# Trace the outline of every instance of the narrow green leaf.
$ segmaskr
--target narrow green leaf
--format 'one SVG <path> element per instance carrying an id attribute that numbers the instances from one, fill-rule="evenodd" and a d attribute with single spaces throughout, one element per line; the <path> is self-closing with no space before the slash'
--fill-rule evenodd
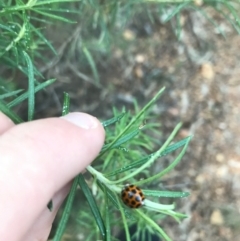
<path id="1" fill-rule="evenodd" d="M 25 58 L 27 64 L 28 70 L 28 121 L 30 121 L 32 120 L 34 115 L 35 101 L 35 93 L 34 74 L 33 65 L 31 60 L 28 54 L 24 51 L 23 50 L 23 54 Z"/>
<path id="2" fill-rule="evenodd" d="M 128 171 L 129 170 L 134 169 L 142 165 L 148 161 L 152 156 L 156 154 L 156 152 L 153 153 L 144 157 L 139 160 L 135 161 L 132 161 L 130 165 L 124 166 L 119 169 L 116 170 L 110 173 L 105 174 L 106 177 L 114 176 L 117 174 Z M 161 153 L 160 153 L 158 158 L 159 158 L 168 154 L 176 150 L 185 145 L 188 140 L 189 137 L 188 137 L 186 138 L 185 138 L 180 141 L 169 146 Z"/>
<path id="3" fill-rule="evenodd" d="M 106 127 L 117 122 L 121 120 L 122 118 L 126 113 L 125 112 L 121 114 L 108 120 L 102 122 L 103 127 Z"/>
<path id="4" fill-rule="evenodd" d="M 23 91 L 23 89 L 21 89 L 7 93 L 3 94 L 0 95 L 0 100 L 2 100 L 6 98 L 8 98 L 14 96 Z"/>
<path id="5" fill-rule="evenodd" d="M 97 84 L 99 84 L 100 83 L 99 78 L 99 77 L 96 65 L 94 60 L 91 54 L 86 47 L 83 47 L 83 51 L 88 61 L 94 76 L 94 78 Z"/>
<path id="6" fill-rule="evenodd" d="M 92 194 L 92 193 L 89 188 L 82 174 L 79 174 L 79 184 L 87 200 L 93 215 L 93 216 L 95 219 L 98 226 L 103 239 L 105 240 L 106 235 L 106 231 L 104 223 L 102 217 L 95 200 Z"/>
<path id="7" fill-rule="evenodd" d="M 69 113 L 70 103 L 70 98 L 68 93 L 64 92 L 64 101 L 62 111 L 62 116 L 63 116 Z"/>
<path id="8" fill-rule="evenodd" d="M 107 189 L 105 186 L 104 191 L 105 199 L 104 197 L 105 205 L 105 217 L 106 233 L 106 241 L 111 241 L 111 229 L 110 220 L 110 216 L 109 201 L 107 193 Z"/>
<path id="9" fill-rule="evenodd" d="M 9 108 L 6 104 L 1 101 L 0 102 L 0 111 L 4 113 L 6 115 L 16 124 L 22 123 L 23 121 L 20 117 Z"/>
<path id="10" fill-rule="evenodd" d="M 0 28 L 4 30 L 6 30 L 14 34 L 15 36 L 15 33 L 12 29 L 5 25 L 0 24 Z"/>
<path id="11" fill-rule="evenodd" d="M 56 234 L 55 235 L 53 241 L 61 241 L 64 233 L 65 228 L 71 212 L 72 206 L 76 192 L 78 184 L 78 177 L 76 177 L 73 182 L 70 192 L 68 196 L 67 201 L 62 214 L 61 219 L 57 228 Z"/>
<path id="12" fill-rule="evenodd" d="M 190 3 L 188 2 L 187 2 L 180 4 L 176 5 L 176 6 L 171 13 L 171 15 L 170 13 L 166 19 L 164 19 L 164 22 L 167 22 L 171 19 L 177 14 L 186 6 Z"/>
<path id="13" fill-rule="evenodd" d="M 182 29 L 181 18 L 181 14 L 183 13 L 179 12 L 176 14 L 176 21 L 177 25 L 175 31 L 176 35 L 178 39 L 179 40 L 180 40 Z"/>
<path id="14" fill-rule="evenodd" d="M 64 3 L 71 2 L 69 3 L 74 2 L 79 2 L 79 0 L 46 0 L 42 1 L 37 1 L 34 5 L 34 6 L 47 5 L 55 3 Z"/>
<path id="15" fill-rule="evenodd" d="M 190 193 L 188 192 L 182 192 L 178 191 L 180 192 L 172 191 L 164 191 L 152 190 L 148 190 L 142 189 L 143 192 L 145 196 L 163 197 L 180 198 L 186 197 L 190 195 Z"/>
<path id="16" fill-rule="evenodd" d="M 42 7 L 39 7 L 35 8 L 35 9 L 46 12 L 50 12 L 65 13 L 74 13 L 79 14 L 79 10 L 70 9 L 64 8 L 56 8 Z"/>
<path id="17" fill-rule="evenodd" d="M 56 15 L 49 13 L 47 13 L 43 11 L 38 10 L 35 8 L 33 8 L 32 11 L 33 11 L 44 16 L 54 19 L 65 22 L 70 23 L 77 23 L 74 21 L 72 21 L 66 18 Z"/>
<path id="18" fill-rule="evenodd" d="M 57 53 L 53 46 L 52 45 L 45 37 L 45 36 L 32 25 L 31 24 L 32 29 L 44 43 L 50 48 L 55 55 L 57 55 Z"/>
<path id="19" fill-rule="evenodd" d="M 15 99 L 6 105 L 10 108 L 11 108 L 19 104 L 26 99 L 27 99 L 28 95 L 28 92 L 26 92 L 24 93 L 20 96 Z M 50 85 L 56 81 L 56 79 L 52 79 L 48 80 L 42 83 L 35 87 L 34 92 L 35 93 L 45 88 Z"/>
<path id="20" fill-rule="evenodd" d="M 115 145 L 108 144 L 104 145 L 104 148 L 103 146 L 102 151 L 105 151 L 106 149 L 110 150 L 114 148 L 118 147 L 127 142 L 133 138 L 137 135 L 138 135 L 140 131 L 138 130 L 140 129 L 136 129 L 122 137 L 123 138 L 117 139 L 119 140 L 115 143 L 113 144 Z M 109 147 L 110 145 L 110 149 Z"/>

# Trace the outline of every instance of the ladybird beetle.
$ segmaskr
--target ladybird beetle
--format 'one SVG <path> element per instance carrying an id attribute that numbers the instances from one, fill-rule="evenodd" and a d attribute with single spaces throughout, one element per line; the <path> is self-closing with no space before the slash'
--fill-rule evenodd
<path id="1" fill-rule="evenodd" d="M 141 189 L 135 185 L 130 184 L 132 185 L 127 184 L 124 188 L 121 193 L 121 197 L 125 205 L 126 205 L 131 208 L 138 208 L 144 205 L 144 201 L 145 197 Z"/>

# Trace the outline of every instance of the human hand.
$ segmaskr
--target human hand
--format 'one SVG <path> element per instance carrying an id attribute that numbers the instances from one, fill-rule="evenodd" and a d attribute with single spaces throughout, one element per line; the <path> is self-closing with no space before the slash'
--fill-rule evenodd
<path id="1" fill-rule="evenodd" d="M 72 113 L 61 118 L 49 118 L 16 125 L 0 111 L 0 239 L 4 241 L 46 241 L 50 232 L 52 223 L 57 212 L 61 204 L 68 193 L 71 185 L 71 181 L 76 175 L 84 170 L 86 166 L 90 164 L 100 151 L 104 141 L 104 129 L 97 119 L 89 115 L 82 113 Z M 53 202 L 53 210 L 50 212 L 46 205 L 51 199 Z"/>

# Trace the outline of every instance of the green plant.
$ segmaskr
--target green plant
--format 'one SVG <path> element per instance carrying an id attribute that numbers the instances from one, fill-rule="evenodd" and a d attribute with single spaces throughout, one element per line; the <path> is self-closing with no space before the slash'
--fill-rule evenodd
<path id="1" fill-rule="evenodd" d="M 101 239 L 102 240 L 113 240 L 111 231 L 115 225 L 123 224 L 126 234 L 127 240 L 131 240 L 128 228 L 129 225 L 137 222 L 142 227 L 141 231 L 144 232 L 148 229 L 156 233 L 165 240 L 171 240 L 163 230 L 156 222 L 159 218 L 159 212 L 162 218 L 167 215 L 173 217 L 176 221 L 180 221 L 185 215 L 174 211 L 174 204 L 160 204 L 155 198 L 164 197 L 178 198 L 190 195 L 185 192 L 173 192 L 161 190 L 155 190 L 143 189 L 144 194 L 147 198 L 144 201 L 145 204 L 142 209 L 129 209 L 122 203 L 120 195 L 121 191 L 125 184 L 129 182 L 138 185 L 147 187 L 153 183 L 158 183 L 164 175 L 170 171 L 178 164 L 185 152 L 191 137 L 188 137 L 176 143 L 170 145 L 174 137 L 182 124 L 177 125 L 170 136 L 158 150 L 148 155 L 143 149 L 151 149 L 151 146 L 145 143 L 147 136 L 143 131 L 148 125 L 143 124 L 148 117 L 147 116 L 149 109 L 156 101 L 164 89 L 164 88 L 135 116 L 127 112 L 118 113 L 113 119 L 103 122 L 107 132 L 106 143 L 98 156 L 91 166 L 86 167 L 92 178 L 86 180 L 82 174 L 75 178 L 53 241 L 60 241 L 65 229 L 67 221 L 71 212 L 73 201 L 77 191 L 77 186 L 79 185 L 89 205 L 91 212 L 83 208 L 79 211 L 79 215 L 84 221 L 85 225 L 92 235 L 85 237 L 85 240 Z M 156 163 L 159 158 L 174 151 L 179 148 L 183 148 L 174 161 L 160 172 L 150 176 L 149 167 Z M 64 113 L 68 113 L 69 103 L 69 97 L 65 93 Z M 110 128 L 113 124 L 117 125 L 111 130 Z M 155 202 L 148 198 L 153 196 Z M 117 216 L 117 220 L 115 224 L 112 220 L 116 220 Z M 95 218 L 95 223 L 91 222 Z M 93 227 L 97 225 L 98 229 Z M 153 127 L 149 124 L 150 129 Z M 110 135 L 114 132 L 114 136 Z"/>
<path id="2" fill-rule="evenodd" d="M 55 3 L 68 2 L 68 0 L 64 1 L 60 0 L 44 1 L 30 0 L 25 3 L 22 1 L 18 0 L 15 5 L 9 0 L 1 5 L 0 14 L 0 29 L 1 33 L 0 42 L 0 58 L 2 70 L 9 73 L 11 70 L 10 80 L 14 79 L 17 71 L 21 71 L 24 77 L 27 76 L 28 80 L 28 90 L 22 94 L 23 90 L 21 89 L 14 91 L 10 88 L 11 86 L 5 84 L 6 80 L 4 78 L 4 74 L 1 78 L 1 82 L 3 82 L 3 86 L 0 93 L 1 104 L 1 110 L 12 118 L 15 123 L 19 123 L 22 122 L 21 118 L 14 113 L 11 109 L 26 99 L 28 99 L 28 120 L 32 120 L 34 115 L 35 103 L 35 93 L 43 89 L 54 82 L 55 80 L 51 79 L 41 83 L 39 81 L 45 79 L 39 71 L 35 63 L 39 58 L 43 59 L 42 55 L 40 54 L 41 46 L 46 44 L 56 55 L 56 52 L 51 44 L 43 35 L 37 26 L 38 21 L 42 21 L 41 16 L 47 17 L 46 18 L 46 23 L 50 24 L 47 19 L 55 19 L 67 22 L 72 22 L 68 19 L 55 14 L 48 13 L 44 6 Z M 58 12 L 62 12 L 60 8 L 54 9 Z M 18 84 L 18 80 L 14 80 L 14 84 Z"/>

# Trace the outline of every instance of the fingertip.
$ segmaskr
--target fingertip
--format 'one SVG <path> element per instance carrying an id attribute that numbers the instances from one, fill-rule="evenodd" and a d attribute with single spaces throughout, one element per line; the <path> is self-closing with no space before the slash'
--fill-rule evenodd
<path id="1" fill-rule="evenodd" d="M 61 118 L 66 120 L 76 125 L 81 128 L 86 129 L 93 129 L 99 127 L 97 126 L 101 126 L 101 124 L 97 118 L 88 114 L 79 112 L 73 112 L 66 115 L 61 117 Z"/>
<path id="2" fill-rule="evenodd" d="M 95 150 L 99 153 L 104 143 L 105 137 L 105 131 L 103 126 L 99 120 L 95 117 L 91 115 L 85 113 L 79 112 L 73 112 L 61 117 L 61 119 L 65 120 L 81 128 L 84 132 L 88 133 L 86 136 L 86 142 L 84 143 L 89 143 L 93 145 Z"/>

